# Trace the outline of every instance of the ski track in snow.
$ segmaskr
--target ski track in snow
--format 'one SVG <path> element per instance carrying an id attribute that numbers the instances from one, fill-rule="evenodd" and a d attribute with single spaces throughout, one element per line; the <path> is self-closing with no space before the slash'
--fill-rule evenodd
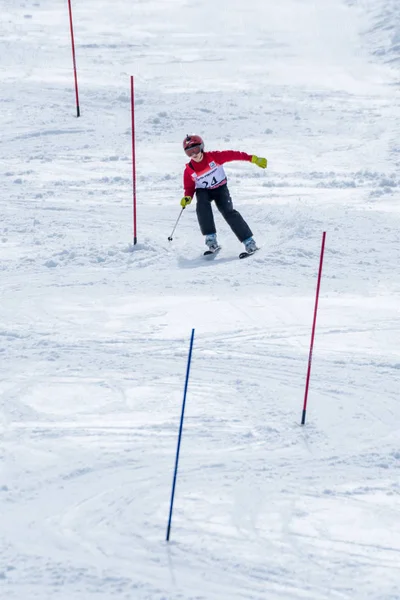
<path id="1" fill-rule="evenodd" d="M 400 600 L 400 440 L 398 393 L 400 383 L 399 170 L 398 60 L 400 27 L 396 0 L 265 2 L 166 0 L 130 3 L 87 0 L 73 4 L 82 117 L 75 119 L 67 8 L 48 0 L 3 1 L 1 41 L 0 251 L 0 405 L 1 459 L 0 594 L 8 600 L 112 600 Z M 260 252 L 246 261 L 238 261 L 241 246 L 216 214 L 221 252 L 211 261 L 205 261 L 193 205 L 184 212 L 171 242 L 167 239 L 177 218 L 184 161 L 179 142 L 191 130 L 203 134 L 208 148 L 236 148 L 268 157 L 266 173 L 244 162 L 226 166 L 234 203 L 253 227 Z M 167 546 L 165 537 L 190 331 L 196 327 L 171 538 Z M 300 424 L 322 231 L 327 237 L 306 426 Z M 139 244 L 133 247 L 129 74 L 135 74 Z"/>

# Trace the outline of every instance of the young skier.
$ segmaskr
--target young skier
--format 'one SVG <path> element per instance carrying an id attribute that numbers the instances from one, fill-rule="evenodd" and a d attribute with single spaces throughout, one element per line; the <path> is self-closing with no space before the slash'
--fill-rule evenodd
<path id="1" fill-rule="evenodd" d="M 251 229 L 238 211 L 234 209 L 227 185 L 227 177 L 223 165 L 224 163 L 237 160 L 248 161 L 253 163 L 262 168 L 266 168 L 268 160 L 242 152 L 230 150 L 220 151 L 204 151 L 204 143 L 201 137 L 197 135 L 187 135 L 183 142 L 183 148 L 190 160 L 186 165 L 183 178 L 185 195 L 180 202 L 183 209 L 190 204 L 196 191 L 197 200 L 196 211 L 199 224 L 202 233 L 205 237 L 205 242 L 211 252 L 216 252 L 219 248 L 211 203 L 213 199 L 218 209 L 239 240 L 244 243 L 246 255 L 254 253 L 257 248 Z"/>

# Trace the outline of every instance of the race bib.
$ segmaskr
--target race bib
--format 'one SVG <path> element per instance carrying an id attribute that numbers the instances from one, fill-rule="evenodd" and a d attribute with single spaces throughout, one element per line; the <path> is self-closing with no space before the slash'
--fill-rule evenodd
<path id="1" fill-rule="evenodd" d="M 212 189 L 218 187 L 226 183 L 227 179 L 223 166 L 211 161 L 206 169 L 198 173 L 194 172 L 192 176 L 195 182 L 195 188 Z"/>

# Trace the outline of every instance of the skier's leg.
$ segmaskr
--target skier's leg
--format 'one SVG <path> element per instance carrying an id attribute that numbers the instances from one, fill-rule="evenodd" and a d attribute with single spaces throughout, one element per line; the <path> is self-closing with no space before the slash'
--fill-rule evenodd
<path id="1" fill-rule="evenodd" d="M 209 192 L 204 189 L 197 189 L 196 192 L 197 203 L 196 206 L 196 212 L 200 229 L 203 235 L 216 234 L 216 230 Z"/>
<path id="2" fill-rule="evenodd" d="M 227 185 L 224 185 L 212 191 L 218 209 L 241 243 L 253 236 L 252 232 L 250 228 L 239 212 L 233 208 L 233 205 Z"/>

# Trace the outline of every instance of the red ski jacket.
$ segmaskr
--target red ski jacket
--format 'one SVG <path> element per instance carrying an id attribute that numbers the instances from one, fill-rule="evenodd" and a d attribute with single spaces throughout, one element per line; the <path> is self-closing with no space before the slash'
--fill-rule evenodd
<path id="1" fill-rule="evenodd" d="M 227 162 L 240 160 L 250 162 L 253 156 L 244 152 L 229 150 L 224 151 L 214 151 L 204 152 L 202 160 L 199 162 L 191 161 L 186 164 L 183 177 L 184 192 L 185 196 L 193 197 L 196 188 L 209 189 L 214 189 L 227 183 L 227 179 L 225 171 L 222 165 Z"/>

